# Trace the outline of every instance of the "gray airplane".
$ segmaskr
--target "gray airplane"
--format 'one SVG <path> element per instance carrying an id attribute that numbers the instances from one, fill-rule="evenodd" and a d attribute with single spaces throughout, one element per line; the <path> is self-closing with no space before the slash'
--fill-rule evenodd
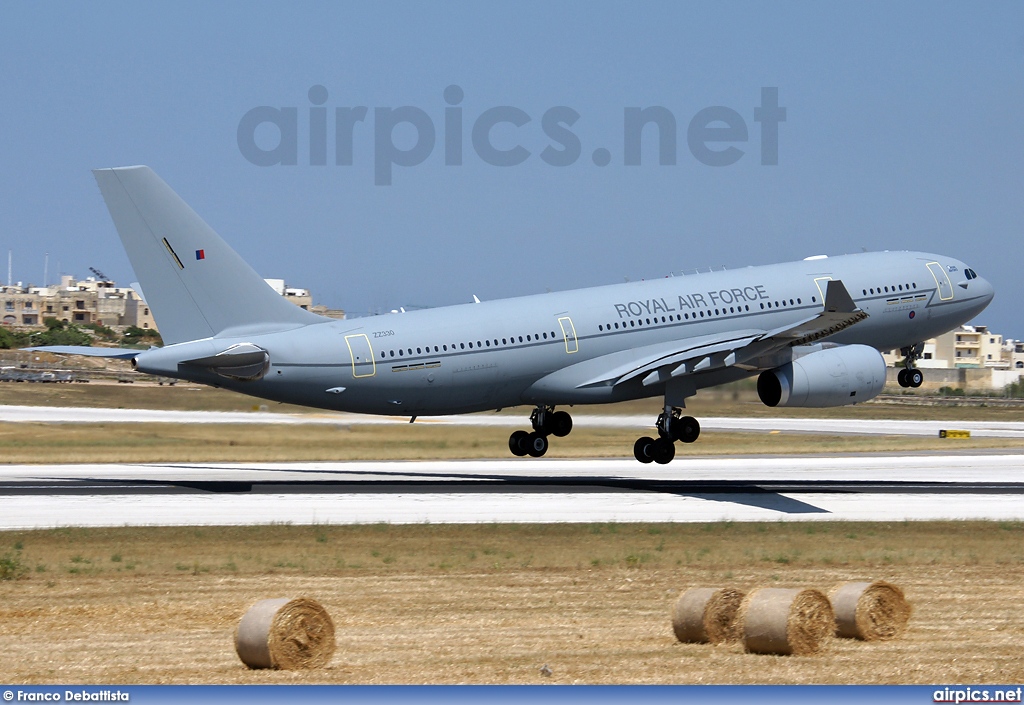
<path id="1" fill-rule="evenodd" d="M 867 401 L 881 392 L 887 373 L 879 350 L 901 349 L 906 361 L 898 380 L 904 387 L 919 387 L 924 376 L 913 364 L 923 352 L 922 341 L 953 329 L 981 312 L 993 298 L 993 286 L 958 259 L 919 252 L 879 252 L 828 257 L 819 255 L 799 261 L 348 320 L 327 319 L 295 306 L 274 292 L 180 197 L 147 166 L 95 170 L 95 177 L 166 345 L 145 351 L 58 347 L 39 348 L 51 351 L 126 358 L 140 372 L 218 386 L 266 399 L 334 410 L 401 416 L 457 414 L 532 404 L 531 431 L 516 430 L 508 441 L 513 455 L 540 457 L 548 450 L 548 436 L 564 437 L 573 429 L 571 416 L 559 406 L 664 397 L 664 409 L 654 424 L 657 433 L 637 439 L 633 453 L 640 462 L 668 463 L 674 458 L 676 441 L 694 442 L 701 431 L 697 419 L 684 415 L 685 401 L 699 390 L 756 375 L 759 398 L 769 406 L 826 407 Z"/>

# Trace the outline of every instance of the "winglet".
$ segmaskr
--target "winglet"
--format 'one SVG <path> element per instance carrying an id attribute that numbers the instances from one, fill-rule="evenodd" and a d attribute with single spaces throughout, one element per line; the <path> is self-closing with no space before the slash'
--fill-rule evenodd
<path id="1" fill-rule="evenodd" d="M 830 313 L 853 313 L 859 310 L 845 286 L 841 280 L 828 280 L 824 304 L 824 311 Z"/>

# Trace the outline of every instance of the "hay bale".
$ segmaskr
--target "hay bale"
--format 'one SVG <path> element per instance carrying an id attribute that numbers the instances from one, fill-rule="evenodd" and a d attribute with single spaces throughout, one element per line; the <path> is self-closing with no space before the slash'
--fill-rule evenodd
<path id="1" fill-rule="evenodd" d="M 320 668 L 328 663 L 333 655 L 335 647 L 334 626 L 330 616 L 317 601 L 306 598 L 276 598 L 256 602 L 242 617 L 235 632 L 235 645 L 238 656 L 250 668 L 270 668 L 289 670 Z"/>
<path id="2" fill-rule="evenodd" d="M 707 643 L 718 644 L 739 641 L 741 637 L 740 624 L 736 618 L 745 594 L 735 589 L 699 588 L 692 588 L 683 592 L 674 606 L 672 620 L 675 636 L 682 643 Z"/>
<path id="3" fill-rule="evenodd" d="M 834 615 L 829 601 L 825 594 L 817 590 L 805 589 L 761 588 L 750 593 L 741 605 L 739 618 L 742 624 L 744 645 L 747 652 L 789 655 L 807 655 L 820 651 L 834 634 Z"/>
<path id="4" fill-rule="evenodd" d="M 868 641 L 894 639 L 902 635 L 906 628 L 911 612 L 911 607 L 900 588 L 884 581 L 868 582 L 851 582 L 839 585 L 830 592 L 830 599 L 835 615 L 837 636 Z"/>

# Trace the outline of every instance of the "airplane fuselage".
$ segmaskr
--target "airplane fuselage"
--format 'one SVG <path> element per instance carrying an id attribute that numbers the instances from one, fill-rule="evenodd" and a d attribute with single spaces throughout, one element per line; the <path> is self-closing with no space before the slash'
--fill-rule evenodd
<path id="1" fill-rule="evenodd" d="M 256 328 L 224 330 L 212 338 L 164 347 L 161 354 L 139 356 L 139 370 L 212 384 L 264 398 L 335 410 L 407 416 L 461 413 L 514 406 L 612 402 L 665 394 L 665 384 L 638 378 L 622 384 L 586 384 L 591 377 L 610 366 L 624 365 L 641 353 L 689 339 L 713 339 L 781 329 L 821 312 L 828 280 L 840 280 L 867 318 L 825 339 L 830 343 L 867 345 L 879 350 L 897 349 L 939 335 L 974 317 L 992 299 L 992 287 L 981 277 L 968 278 L 965 263 L 948 257 L 918 252 L 877 252 L 797 261 L 355 319 L 323 322 L 272 331 Z M 260 380 L 239 381 L 208 371 L 169 363 L 218 353 L 236 343 L 254 344 L 269 353 L 269 367 Z M 696 390 L 747 377 L 789 361 L 779 351 L 738 364 L 718 364 L 686 376 Z"/>

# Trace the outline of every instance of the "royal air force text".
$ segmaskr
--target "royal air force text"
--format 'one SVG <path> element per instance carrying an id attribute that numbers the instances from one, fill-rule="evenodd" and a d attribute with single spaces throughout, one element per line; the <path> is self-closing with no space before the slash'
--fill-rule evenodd
<path id="1" fill-rule="evenodd" d="M 663 297 L 651 299 L 631 301 L 614 305 L 620 319 L 648 315 L 686 310 L 694 311 L 703 308 L 726 305 L 731 305 L 762 301 L 770 298 L 763 285 L 724 289 L 702 293 L 679 295 L 675 301 Z"/>

